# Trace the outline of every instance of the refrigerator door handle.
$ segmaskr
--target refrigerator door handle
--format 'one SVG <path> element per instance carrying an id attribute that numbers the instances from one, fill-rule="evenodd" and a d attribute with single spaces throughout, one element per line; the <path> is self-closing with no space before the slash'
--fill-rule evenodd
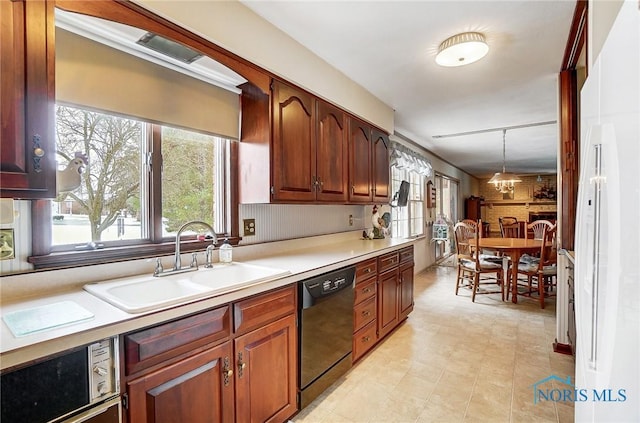
<path id="1" fill-rule="evenodd" d="M 594 143 L 594 176 L 591 181 L 594 185 L 594 202 L 593 225 L 594 231 L 593 238 L 592 259 L 594 264 L 592 268 L 591 283 L 591 326 L 589 368 L 596 370 L 598 351 L 598 323 L 599 317 L 598 313 L 599 291 L 599 284 L 600 252 L 600 233 L 601 227 L 600 223 L 601 213 L 601 191 L 603 179 L 602 170 L 602 143 Z M 592 135 L 598 136 L 602 133 L 598 130 L 592 131 Z"/>

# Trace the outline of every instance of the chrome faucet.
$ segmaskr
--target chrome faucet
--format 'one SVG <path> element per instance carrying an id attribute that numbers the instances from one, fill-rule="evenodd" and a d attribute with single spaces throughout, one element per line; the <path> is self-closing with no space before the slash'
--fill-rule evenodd
<path id="1" fill-rule="evenodd" d="M 161 264 L 158 264 L 154 272 L 154 276 L 163 276 L 178 272 L 184 272 L 197 270 L 198 268 L 197 262 L 195 258 L 195 253 L 190 266 L 183 268 L 181 262 L 181 235 L 187 228 L 193 225 L 204 226 L 213 237 L 212 244 L 206 248 L 206 260 L 205 267 L 211 267 L 211 263 L 212 251 L 217 242 L 217 236 L 214 229 L 208 223 L 201 221 L 189 221 L 181 226 L 176 234 L 175 249 L 174 266 L 172 270 L 167 272 L 163 271 Z"/>

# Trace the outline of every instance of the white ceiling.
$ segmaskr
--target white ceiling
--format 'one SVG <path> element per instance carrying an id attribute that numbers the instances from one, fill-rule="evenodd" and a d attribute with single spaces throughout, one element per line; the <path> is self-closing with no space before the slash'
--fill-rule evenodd
<path id="1" fill-rule="evenodd" d="M 254 1 L 242 0 L 244 4 L 368 90 L 395 110 L 395 131 L 476 177 L 487 177 L 502 169 L 502 128 L 522 127 L 506 131 L 506 170 L 522 175 L 556 173 L 558 135 L 557 116 L 557 76 L 560 70 L 575 4 L 574 0 L 534 1 Z M 490 49 L 486 57 L 475 63 L 455 69 L 436 66 L 435 57 L 439 44 L 448 37 L 467 30 L 484 33 Z M 493 132 L 441 138 L 436 136 L 497 129 Z M 555 123 L 536 126 L 544 121 Z"/>

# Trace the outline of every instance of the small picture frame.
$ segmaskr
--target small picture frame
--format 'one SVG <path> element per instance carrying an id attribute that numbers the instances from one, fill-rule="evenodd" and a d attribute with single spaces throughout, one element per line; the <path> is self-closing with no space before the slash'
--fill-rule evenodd
<path id="1" fill-rule="evenodd" d="M 0 229 L 0 260 L 5 260 L 14 259 L 15 257 L 14 229 Z"/>

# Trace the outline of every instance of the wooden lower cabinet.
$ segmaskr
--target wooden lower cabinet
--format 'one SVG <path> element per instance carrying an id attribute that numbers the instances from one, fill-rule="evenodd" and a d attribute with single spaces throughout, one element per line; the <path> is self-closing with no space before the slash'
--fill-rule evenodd
<path id="1" fill-rule="evenodd" d="M 233 357 L 230 341 L 208 349 L 161 369 L 133 380 L 127 383 L 128 407 L 128 422 L 174 423 L 179 422 L 202 423 L 234 421 L 234 378 L 230 375 L 233 371 L 231 361 Z"/>
<path id="2" fill-rule="evenodd" d="M 262 423 L 267 422 L 282 422 L 295 413 L 297 408 L 296 399 L 296 392 L 297 352 L 295 315 L 290 315 L 235 339 L 236 365 L 236 417 L 238 422 Z"/>
<path id="3" fill-rule="evenodd" d="M 399 322 L 399 292 L 398 288 L 399 274 L 397 267 L 379 275 L 378 280 L 378 338 L 382 338 L 395 328 Z"/>
<path id="4" fill-rule="evenodd" d="M 413 311 L 414 303 L 413 297 L 414 275 L 414 265 L 412 260 L 411 263 L 401 264 L 399 268 L 399 320 L 401 321 L 409 315 Z"/>
<path id="5" fill-rule="evenodd" d="M 296 285 L 287 287 L 248 298 L 235 303 L 123 335 L 126 423 L 173 423 L 177 422 L 202 423 L 221 422 L 225 423 L 240 422 L 245 423 L 284 422 L 297 411 L 297 370 Z M 232 332 L 231 327 L 231 309 L 234 315 Z"/>
<path id="6" fill-rule="evenodd" d="M 403 321 L 413 311 L 413 273 L 414 269 L 413 254 L 413 246 L 408 246 L 356 264 L 356 277 L 354 303 L 353 362 L 357 361 Z"/>

